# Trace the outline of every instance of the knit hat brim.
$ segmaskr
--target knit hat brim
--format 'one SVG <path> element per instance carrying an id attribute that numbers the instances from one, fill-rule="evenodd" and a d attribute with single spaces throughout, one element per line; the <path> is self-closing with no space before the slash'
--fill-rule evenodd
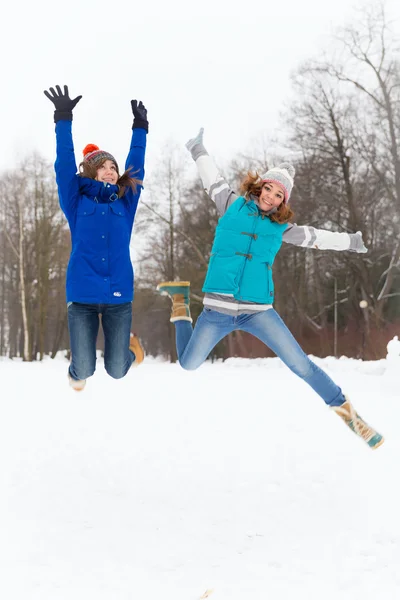
<path id="1" fill-rule="evenodd" d="M 118 164 L 116 160 L 113 155 L 108 152 L 99 149 L 99 147 L 93 144 L 88 144 L 83 151 L 83 161 L 95 167 L 99 166 L 107 160 L 111 161 L 115 164 L 118 174 L 119 170 Z"/>

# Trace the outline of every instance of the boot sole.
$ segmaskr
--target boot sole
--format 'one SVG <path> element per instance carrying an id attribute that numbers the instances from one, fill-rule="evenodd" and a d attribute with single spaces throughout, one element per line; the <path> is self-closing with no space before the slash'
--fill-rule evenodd
<path id="1" fill-rule="evenodd" d="M 373 446 L 370 446 L 371 449 L 374 450 L 378 448 L 384 443 L 385 440 L 382 436 L 382 438 L 378 443 Z"/>

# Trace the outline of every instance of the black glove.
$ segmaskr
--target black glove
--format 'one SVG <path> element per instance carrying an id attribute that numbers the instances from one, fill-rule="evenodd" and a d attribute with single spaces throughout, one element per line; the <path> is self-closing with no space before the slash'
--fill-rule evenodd
<path id="1" fill-rule="evenodd" d="M 44 93 L 53 103 L 55 107 L 54 118 L 54 122 L 58 122 L 60 120 L 67 120 L 72 121 L 72 111 L 76 105 L 82 97 L 81 95 L 77 97 L 73 100 L 69 97 L 68 86 L 64 84 L 64 95 L 62 92 L 59 85 L 55 85 L 57 92 L 51 86 L 50 90 L 50 94 L 46 89 Z"/>
<path id="2" fill-rule="evenodd" d="M 144 128 L 148 133 L 148 126 L 149 124 L 147 118 L 147 110 L 141 100 L 138 105 L 138 100 L 131 100 L 131 104 L 132 110 L 134 117 L 132 129 L 139 128 Z"/>

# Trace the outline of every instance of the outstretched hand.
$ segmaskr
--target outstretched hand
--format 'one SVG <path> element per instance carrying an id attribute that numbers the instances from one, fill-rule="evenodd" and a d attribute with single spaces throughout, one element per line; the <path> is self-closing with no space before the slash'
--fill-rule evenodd
<path id="1" fill-rule="evenodd" d="M 369 251 L 368 250 L 365 245 L 362 237 L 362 233 L 361 231 L 357 231 L 354 235 L 353 233 L 355 244 L 355 251 L 358 253 L 366 253 Z"/>
<path id="2" fill-rule="evenodd" d="M 76 105 L 82 97 L 82 95 L 77 96 L 74 100 L 69 97 L 68 85 L 64 85 L 64 94 L 61 90 L 60 86 L 56 84 L 56 91 L 53 87 L 49 88 L 49 91 L 45 90 L 44 93 L 47 97 L 54 105 L 55 109 L 54 118 L 55 122 L 62 120 L 72 120 L 72 111 Z"/>
<path id="3" fill-rule="evenodd" d="M 188 150 L 191 151 L 196 145 L 203 144 L 203 140 L 204 128 L 200 128 L 200 129 L 196 137 L 190 139 L 185 145 Z"/>
<path id="4" fill-rule="evenodd" d="M 68 86 L 64 84 L 64 93 L 62 93 L 60 86 L 56 84 L 57 93 L 53 87 L 49 88 L 51 93 L 46 90 L 45 89 L 44 93 L 53 103 L 56 110 L 67 111 L 72 111 L 73 109 L 83 96 L 81 95 L 72 100 L 69 96 Z"/>
<path id="5" fill-rule="evenodd" d="M 134 118 L 132 129 L 139 128 L 144 128 L 148 133 L 148 127 L 147 110 L 142 101 L 138 101 L 135 99 L 131 101 L 131 105 L 132 111 Z"/>
<path id="6" fill-rule="evenodd" d="M 131 100 L 131 105 L 133 114 L 135 118 L 139 118 L 143 120 L 147 120 L 147 110 L 144 105 L 142 101 L 138 102 L 135 98 L 135 100 Z"/>
<path id="7" fill-rule="evenodd" d="M 190 152 L 193 159 L 195 162 L 201 156 L 209 155 L 205 147 L 204 148 L 203 140 L 204 128 L 200 128 L 199 132 L 195 137 L 190 139 L 185 145 L 188 151 Z"/>

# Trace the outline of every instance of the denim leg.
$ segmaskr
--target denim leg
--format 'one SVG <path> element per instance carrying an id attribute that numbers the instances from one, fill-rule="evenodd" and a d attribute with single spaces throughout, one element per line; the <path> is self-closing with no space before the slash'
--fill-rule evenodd
<path id="1" fill-rule="evenodd" d="M 308 357 L 302 349 L 278 314 L 273 308 L 253 315 L 242 315 L 239 319 L 241 329 L 252 334 L 263 342 L 297 375 L 312 387 L 317 394 L 330 406 L 339 406 L 345 401 L 341 388 L 335 384 L 333 380 Z"/>
<path id="2" fill-rule="evenodd" d="M 110 376 L 116 379 L 124 377 L 130 368 L 135 358 L 134 353 L 129 349 L 132 314 L 132 302 L 113 305 L 109 304 L 105 305 L 101 305 L 102 317 L 102 324 L 104 335 L 105 348 L 104 353 L 104 365 L 107 372 Z"/>
<path id="3" fill-rule="evenodd" d="M 71 362 L 69 368 L 69 373 L 72 378 L 76 380 L 83 380 L 93 375 L 96 367 L 96 343 L 99 327 L 99 318 L 98 305 L 94 304 L 84 304 L 72 302 L 68 306 L 68 324 L 70 340 L 71 356 Z"/>
<path id="4" fill-rule="evenodd" d="M 176 321 L 174 324 L 176 328 L 176 338 L 177 352 L 180 365 L 187 370 L 195 370 L 205 361 L 211 351 L 219 341 L 229 333 L 235 329 L 233 318 L 213 310 L 205 308 L 198 318 L 194 329 L 189 321 Z"/>

